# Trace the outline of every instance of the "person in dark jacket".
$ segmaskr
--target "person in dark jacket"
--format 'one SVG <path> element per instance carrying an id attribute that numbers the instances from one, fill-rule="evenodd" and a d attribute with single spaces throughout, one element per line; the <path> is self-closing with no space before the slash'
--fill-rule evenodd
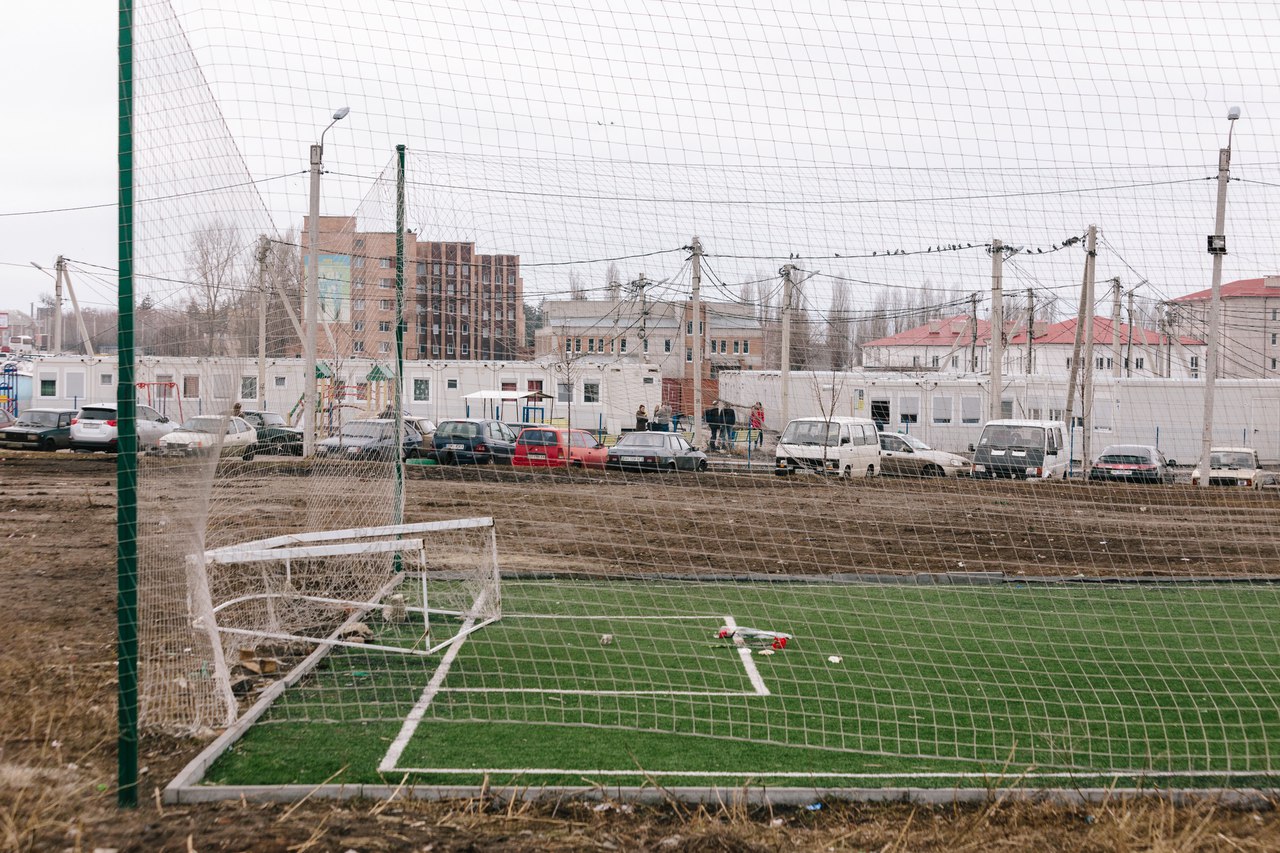
<path id="1" fill-rule="evenodd" d="M 721 418 L 720 401 L 713 401 L 713 405 L 704 412 L 704 419 L 708 426 L 710 434 L 708 449 L 713 451 L 718 449 L 721 425 Z"/>
<path id="2" fill-rule="evenodd" d="M 726 451 L 730 450 L 735 439 L 736 425 L 736 413 L 731 404 L 721 401 L 720 417 L 721 449 Z"/>

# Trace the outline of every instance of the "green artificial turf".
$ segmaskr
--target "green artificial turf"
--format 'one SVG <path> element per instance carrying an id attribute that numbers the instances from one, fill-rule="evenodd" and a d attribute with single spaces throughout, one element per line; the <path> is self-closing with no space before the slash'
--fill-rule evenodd
<path id="1" fill-rule="evenodd" d="M 1270 753 L 1280 744 L 1280 658 L 1277 654 L 1280 588 L 1256 585 L 1132 586 L 961 586 L 680 583 L 653 581 L 506 582 L 502 585 L 504 619 L 467 637 L 392 773 L 376 769 L 440 662 L 443 652 L 428 658 L 337 648 L 212 767 L 206 781 L 229 784 L 318 783 L 341 770 L 334 781 L 443 783 L 580 784 L 661 784 L 952 785 L 969 773 L 1005 780 L 1068 772 L 1075 783 L 1156 772 L 1189 784 L 1222 784 L 1263 777 L 1280 764 Z M 794 634 L 784 650 L 749 656 L 770 695 L 758 695 L 738 649 L 714 638 L 725 616 L 742 625 Z M 372 619 L 376 643 L 408 645 L 421 642 L 421 624 L 388 624 Z M 457 626 L 437 619 L 432 640 Z M 1045 784 L 1063 784 L 1065 776 L 1044 776 Z"/>

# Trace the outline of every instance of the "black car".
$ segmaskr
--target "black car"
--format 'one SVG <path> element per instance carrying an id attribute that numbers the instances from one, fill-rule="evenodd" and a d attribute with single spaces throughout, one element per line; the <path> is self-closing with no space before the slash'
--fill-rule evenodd
<path id="1" fill-rule="evenodd" d="M 510 464 L 515 452 L 516 433 L 505 423 L 495 420 L 475 418 L 445 420 L 440 422 L 433 437 L 433 444 L 436 459 L 443 464 L 467 463 L 490 464 L 495 463 Z"/>
<path id="2" fill-rule="evenodd" d="M 50 451 L 69 447 L 71 422 L 78 411 L 48 408 L 28 409 L 20 414 L 12 425 L 0 430 L 0 445 L 7 448 Z"/>
<path id="3" fill-rule="evenodd" d="M 606 468 L 624 470 L 675 471 L 679 470 L 706 471 L 708 464 L 706 453 L 694 448 L 678 433 L 639 431 L 625 434 L 607 451 Z"/>
<path id="4" fill-rule="evenodd" d="M 406 458 L 413 458 L 418 455 L 422 444 L 422 437 L 415 428 L 406 423 L 404 430 L 404 443 L 397 455 L 396 420 L 383 418 L 353 420 L 341 426 L 339 433 L 317 443 L 315 453 L 320 458 L 385 461 L 394 461 L 399 454 Z"/>
<path id="5" fill-rule="evenodd" d="M 1154 446 L 1136 445 L 1114 445 L 1106 447 L 1090 469 L 1088 476 L 1088 481 L 1103 481 L 1160 484 L 1170 484 L 1174 482 L 1174 475 L 1161 451 Z"/>
<path id="6" fill-rule="evenodd" d="M 301 430 L 290 427 L 281 415 L 273 412 L 259 411 L 246 411 L 240 416 L 257 431 L 257 440 L 245 450 L 244 458 L 249 461 L 255 455 L 286 455 L 301 456 L 303 452 L 303 438 Z"/>

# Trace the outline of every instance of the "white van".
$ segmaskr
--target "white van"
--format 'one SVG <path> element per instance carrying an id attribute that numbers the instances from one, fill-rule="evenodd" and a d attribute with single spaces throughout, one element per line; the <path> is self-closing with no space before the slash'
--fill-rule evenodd
<path id="1" fill-rule="evenodd" d="M 879 475 L 880 469 L 880 445 L 876 424 L 870 419 L 834 416 L 829 418 L 798 418 L 790 421 L 782 433 L 775 450 L 775 474 L 788 475 L 800 470 L 837 474 L 848 477 L 866 477 Z"/>
<path id="2" fill-rule="evenodd" d="M 1069 452 L 1065 443 L 1066 425 L 1060 421 L 1002 419 L 990 421 L 985 425 L 978 443 L 970 448 L 973 452 L 972 476 L 976 478 L 1045 479 L 1066 477 Z"/>

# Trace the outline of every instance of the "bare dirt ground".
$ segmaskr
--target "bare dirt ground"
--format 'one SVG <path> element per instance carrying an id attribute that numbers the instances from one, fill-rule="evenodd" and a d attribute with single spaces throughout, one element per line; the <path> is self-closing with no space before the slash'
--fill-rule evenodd
<path id="1" fill-rule="evenodd" d="M 260 850 L 265 851 L 532 850 L 1273 850 L 1280 849 L 1280 823 L 1272 809 L 1239 811 L 1207 799 L 1176 806 L 1164 800 L 1120 801 L 1083 808 L 1001 800 L 997 782 L 986 805 L 929 809 L 907 805 L 826 804 L 819 810 L 752 810 L 566 802 L 515 806 L 485 798 L 444 803 L 305 802 L 300 805 L 161 806 L 156 793 L 201 745 L 150 735 L 142 741 L 143 797 L 137 810 L 115 808 L 115 607 L 114 458 L 10 453 L 0 458 L 0 597 L 9 627 L 0 646 L 0 850 Z M 998 571 L 1053 576 L 1272 575 L 1280 565 L 1280 495 L 1101 488 L 1072 484 L 1016 484 L 786 481 L 767 475 L 658 478 L 425 469 L 410 479 L 407 515 L 414 520 L 501 512 L 503 568 L 540 571 L 768 573 Z M 267 496 L 306 494 L 306 476 L 265 477 L 244 467 L 245 513 L 253 514 Z M 1027 488 L 1047 489 L 1026 500 Z"/>

